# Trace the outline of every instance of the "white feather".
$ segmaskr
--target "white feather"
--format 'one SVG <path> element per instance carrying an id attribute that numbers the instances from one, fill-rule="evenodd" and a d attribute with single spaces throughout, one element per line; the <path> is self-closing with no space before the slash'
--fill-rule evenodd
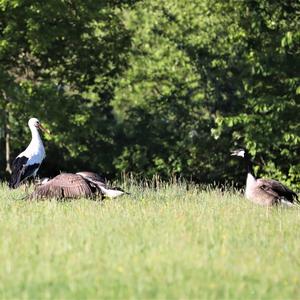
<path id="1" fill-rule="evenodd" d="M 286 200 L 283 199 L 285 198 L 281 198 L 280 200 L 281 201 L 279 202 L 285 206 L 291 207 L 295 205 L 291 202 Z"/>
<path id="2" fill-rule="evenodd" d="M 113 198 L 123 195 L 124 193 L 123 191 L 112 189 L 106 188 L 103 186 L 99 186 L 103 194 L 109 198 Z"/>

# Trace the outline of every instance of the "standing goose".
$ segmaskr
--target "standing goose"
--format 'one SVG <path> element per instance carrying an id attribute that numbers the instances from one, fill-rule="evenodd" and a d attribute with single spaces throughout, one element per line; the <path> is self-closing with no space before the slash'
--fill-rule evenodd
<path id="1" fill-rule="evenodd" d="M 32 118 L 28 121 L 28 125 L 31 131 L 32 138 L 30 143 L 26 149 L 26 150 L 19 154 L 15 159 L 12 164 L 12 174 L 9 183 L 9 187 L 14 189 L 18 187 L 22 182 L 30 177 L 35 177 L 43 160 L 45 157 L 45 151 L 38 129 L 45 131 L 47 131 L 41 124 L 37 118 Z"/>
<path id="2" fill-rule="evenodd" d="M 111 198 L 115 198 L 124 194 L 129 194 L 122 189 L 118 187 L 111 187 L 107 186 L 106 182 L 99 174 L 92 172 L 84 171 L 83 171 L 75 173 L 81 176 L 86 180 L 95 185 L 99 188 L 101 192 L 104 197 Z"/>
<path id="3" fill-rule="evenodd" d="M 244 149 L 237 149 L 232 152 L 231 156 L 237 156 L 241 157 L 245 160 L 247 169 L 247 176 L 245 194 L 246 198 L 251 201 L 260 205 L 269 206 L 281 204 L 285 204 L 291 207 L 295 202 L 299 203 L 298 197 L 296 193 L 289 189 L 278 181 L 271 179 L 257 179 L 254 175 L 252 162 L 247 151 Z"/>

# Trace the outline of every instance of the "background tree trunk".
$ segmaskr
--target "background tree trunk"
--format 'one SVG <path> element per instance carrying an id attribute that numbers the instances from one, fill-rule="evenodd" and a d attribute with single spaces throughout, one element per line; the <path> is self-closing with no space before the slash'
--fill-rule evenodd
<path id="1" fill-rule="evenodd" d="M 5 156 L 6 168 L 6 172 L 11 173 L 10 157 L 10 130 L 9 117 L 9 113 L 7 112 L 5 112 L 6 117 L 5 120 L 5 133 L 4 131 L 5 137 Z"/>
<path id="2" fill-rule="evenodd" d="M 10 173 L 12 172 L 11 168 L 10 159 L 10 130 L 9 117 L 8 106 L 9 100 L 5 92 L 6 91 L 2 91 L 3 96 L 4 100 L 4 129 L 5 147 L 5 161 L 6 169 L 5 167 L 6 172 Z"/>

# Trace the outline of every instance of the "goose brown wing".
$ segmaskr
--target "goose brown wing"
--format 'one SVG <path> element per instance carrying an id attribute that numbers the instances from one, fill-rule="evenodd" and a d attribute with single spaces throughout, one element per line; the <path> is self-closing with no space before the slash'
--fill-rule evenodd
<path id="1" fill-rule="evenodd" d="M 106 186 L 106 182 L 99 174 L 92 172 L 86 171 L 83 171 L 75 173 L 79 175 L 82 177 L 87 181 L 95 188 L 101 193 L 101 187 L 102 187 Z"/>
<path id="2" fill-rule="evenodd" d="M 296 193 L 291 190 L 278 181 L 277 180 L 269 179 L 258 179 L 257 182 L 258 183 L 260 188 L 273 195 L 277 195 L 277 197 L 283 197 L 287 199 L 288 201 L 293 202 L 295 198 L 298 202 L 298 197 Z"/>
<path id="3" fill-rule="evenodd" d="M 83 177 L 83 178 L 92 182 L 95 182 L 93 181 L 100 183 L 100 182 L 104 184 L 105 184 L 105 179 L 103 177 L 96 173 L 87 171 L 83 171 L 75 173 L 77 174 Z"/>
<path id="4" fill-rule="evenodd" d="M 46 183 L 42 185 L 36 187 L 35 191 L 32 194 L 31 198 L 56 198 L 60 199 L 65 198 L 72 198 L 89 197 L 93 195 L 93 191 L 87 181 L 86 181 L 80 176 L 75 174 L 67 173 L 62 173 Z"/>

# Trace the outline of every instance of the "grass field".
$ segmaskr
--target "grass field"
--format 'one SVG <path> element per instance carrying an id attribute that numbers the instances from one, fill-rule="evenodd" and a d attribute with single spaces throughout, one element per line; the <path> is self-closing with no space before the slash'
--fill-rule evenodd
<path id="1" fill-rule="evenodd" d="M 239 194 L 232 192 L 222 193 L 216 190 L 201 191 L 198 187 L 187 190 L 184 184 L 167 184 L 155 189 L 149 187 L 144 189 L 134 184 L 126 186 L 132 194 L 116 200 L 107 200 L 100 203 L 83 199 L 66 202 L 47 201 L 41 202 L 29 202 L 18 200 L 25 194 L 22 188 L 16 191 L 9 191 L 4 185 L 0 187 L 0 263 L 0 299 L 176 299 L 300 299 L 300 258 L 299 254 L 300 242 L 300 209 L 268 208 L 256 206 L 246 201 Z"/>

